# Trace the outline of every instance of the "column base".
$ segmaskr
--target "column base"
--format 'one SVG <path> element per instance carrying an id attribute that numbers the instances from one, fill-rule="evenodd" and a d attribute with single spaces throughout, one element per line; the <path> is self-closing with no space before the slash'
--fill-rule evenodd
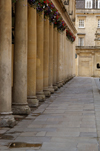
<path id="1" fill-rule="evenodd" d="M 53 87 L 56 92 L 58 90 L 58 86 L 56 85 L 53 86 Z"/>
<path id="2" fill-rule="evenodd" d="M 51 93 L 49 89 L 47 88 L 46 87 L 43 91 L 45 96 L 48 97 L 52 96 L 51 95 Z"/>
<path id="3" fill-rule="evenodd" d="M 16 124 L 16 122 L 13 115 L 12 116 L 12 112 L 7 112 L 9 113 L 5 112 L 1 112 L 3 113 L 0 113 L 0 127 L 10 127 L 11 128 L 15 126 Z"/>
<path id="4" fill-rule="evenodd" d="M 13 103 L 12 106 L 13 104 L 12 108 L 13 114 L 18 115 L 26 115 L 30 114 L 30 110 L 31 111 L 28 105 L 29 104 L 21 104 Z"/>
<path id="5" fill-rule="evenodd" d="M 68 79 L 66 77 L 65 83 L 67 83 Z"/>
<path id="6" fill-rule="evenodd" d="M 58 88 L 62 87 L 63 86 L 63 82 L 58 82 L 57 84 Z"/>
<path id="7" fill-rule="evenodd" d="M 65 85 L 65 80 L 63 80 L 63 85 Z"/>
<path id="8" fill-rule="evenodd" d="M 38 107 L 39 103 L 39 101 L 36 96 L 28 96 L 27 99 L 28 105 L 31 107 Z"/>
<path id="9" fill-rule="evenodd" d="M 53 87 L 54 86 L 48 88 L 48 89 L 51 93 L 52 95 L 54 92 L 54 88 Z"/>
<path id="10" fill-rule="evenodd" d="M 37 92 L 36 94 L 37 98 L 40 102 L 44 102 L 45 101 L 45 97 L 44 92 Z"/>

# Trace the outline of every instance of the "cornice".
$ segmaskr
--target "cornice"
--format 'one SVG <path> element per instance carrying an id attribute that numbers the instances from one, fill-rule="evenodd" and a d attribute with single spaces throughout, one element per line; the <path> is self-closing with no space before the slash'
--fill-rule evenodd
<path id="1" fill-rule="evenodd" d="M 67 27 L 71 30 L 72 33 L 76 34 L 77 32 L 77 31 L 68 13 L 64 5 L 63 6 L 63 2 L 60 0 L 52 0 L 52 1 L 55 6 L 59 11 L 59 12 L 66 23 Z"/>
<path id="2" fill-rule="evenodd" d="M 86 52 L 95 50 L 99 50 L 100 52 L 100 46 L 76 46 L 76 50 L 78 51 L 82 51 L 80 52 L 85 51 Z"/>

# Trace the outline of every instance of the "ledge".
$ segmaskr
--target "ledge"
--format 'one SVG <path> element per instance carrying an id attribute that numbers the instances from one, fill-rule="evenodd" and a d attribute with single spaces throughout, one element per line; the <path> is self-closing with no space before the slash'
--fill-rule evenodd
<path id="1" fill-rule="evenodd" d="M 77 35 L 86 35 L 86 33 L 77 33 Z"/>
<path id="2" fill-rule="evenodd" d="M 100 8 L 99 10 L 95 9 L 76 9 L 76 14 L 82 14 L 80 13 L 84 14 L 82 13 L 86 14 L 84 13 L 88 14 L 100 14 Z M 97 16 L 99 15 L 95 15 Z"/>
<path id="3" fill-rule="evenodd" d="M 76 46 L 76 50 L 96 50 L 94 49 L 99 50 L 100 50 L 100 46 Z"/>
<path id="4" fill-rule="evenodd" d="M 52 1 L 55 6 L 59 11 L 59 12 L 66 23 L 67 27 L 72 31 L 72 33 L 76 34 L 77 32 L 77 31 L 68 13 L 64 5 L 63 6 L 63 2 L 60 0 L 52 0 Z"/>

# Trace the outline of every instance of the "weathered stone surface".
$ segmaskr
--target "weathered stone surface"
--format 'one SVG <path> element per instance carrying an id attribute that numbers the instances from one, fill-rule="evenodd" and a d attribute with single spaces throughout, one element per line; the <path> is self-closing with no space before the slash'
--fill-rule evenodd
<path id="1" fill-rule="evenodd" d="M 23 105 L 25 104 L 20 105 L 16 104 L 13 104 L 13 106 L 12 110 L 14 113 L 15 114 L 24 115 L 28 115 L 30 112 L 31 111 L 28 105 Z"/>
<path id="2" fill-rule="evenodd" d="M 0 127 L 14 127 L 16 123 L 15 119 L 14 119 L 13 115 L 0 115 Z"/>

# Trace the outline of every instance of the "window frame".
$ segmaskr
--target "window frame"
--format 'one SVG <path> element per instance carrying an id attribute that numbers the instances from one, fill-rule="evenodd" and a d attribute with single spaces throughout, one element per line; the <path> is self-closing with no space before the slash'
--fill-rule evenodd
<path id="1" fill-rule="evenodd" d="M 84 46 L 84 37 L 78 37 L 78 46 Z M 80 41 L 80 39 L 83 39 L 83 41 Z"/>
<path id="2" fill-rule="evenodd" d="M 98 0 L 98 9 L 100 9 L 100 0 Z"/>
<path id="3" fill-rule="evenodd" d="M 84 22 L 84 19 L 79 19 L 79 28 L 85 28 L 84 24 L 85 26 Z M 83 22 L 84 23 L 82 23 L 82 22 Z M 83 24 L 83 27 L 82 25 Z"/>
<path id="4" fill-rule="evenodd" d="M 100 28 L 100 19 L 98 19 L 98 27 L 96 28 Z"/>
<path id="5" fill-rule="evenodd" d="M 93 0 L 85 0 L 85 8 L 88 9 L 92 9 L 93 7 Z"/>

